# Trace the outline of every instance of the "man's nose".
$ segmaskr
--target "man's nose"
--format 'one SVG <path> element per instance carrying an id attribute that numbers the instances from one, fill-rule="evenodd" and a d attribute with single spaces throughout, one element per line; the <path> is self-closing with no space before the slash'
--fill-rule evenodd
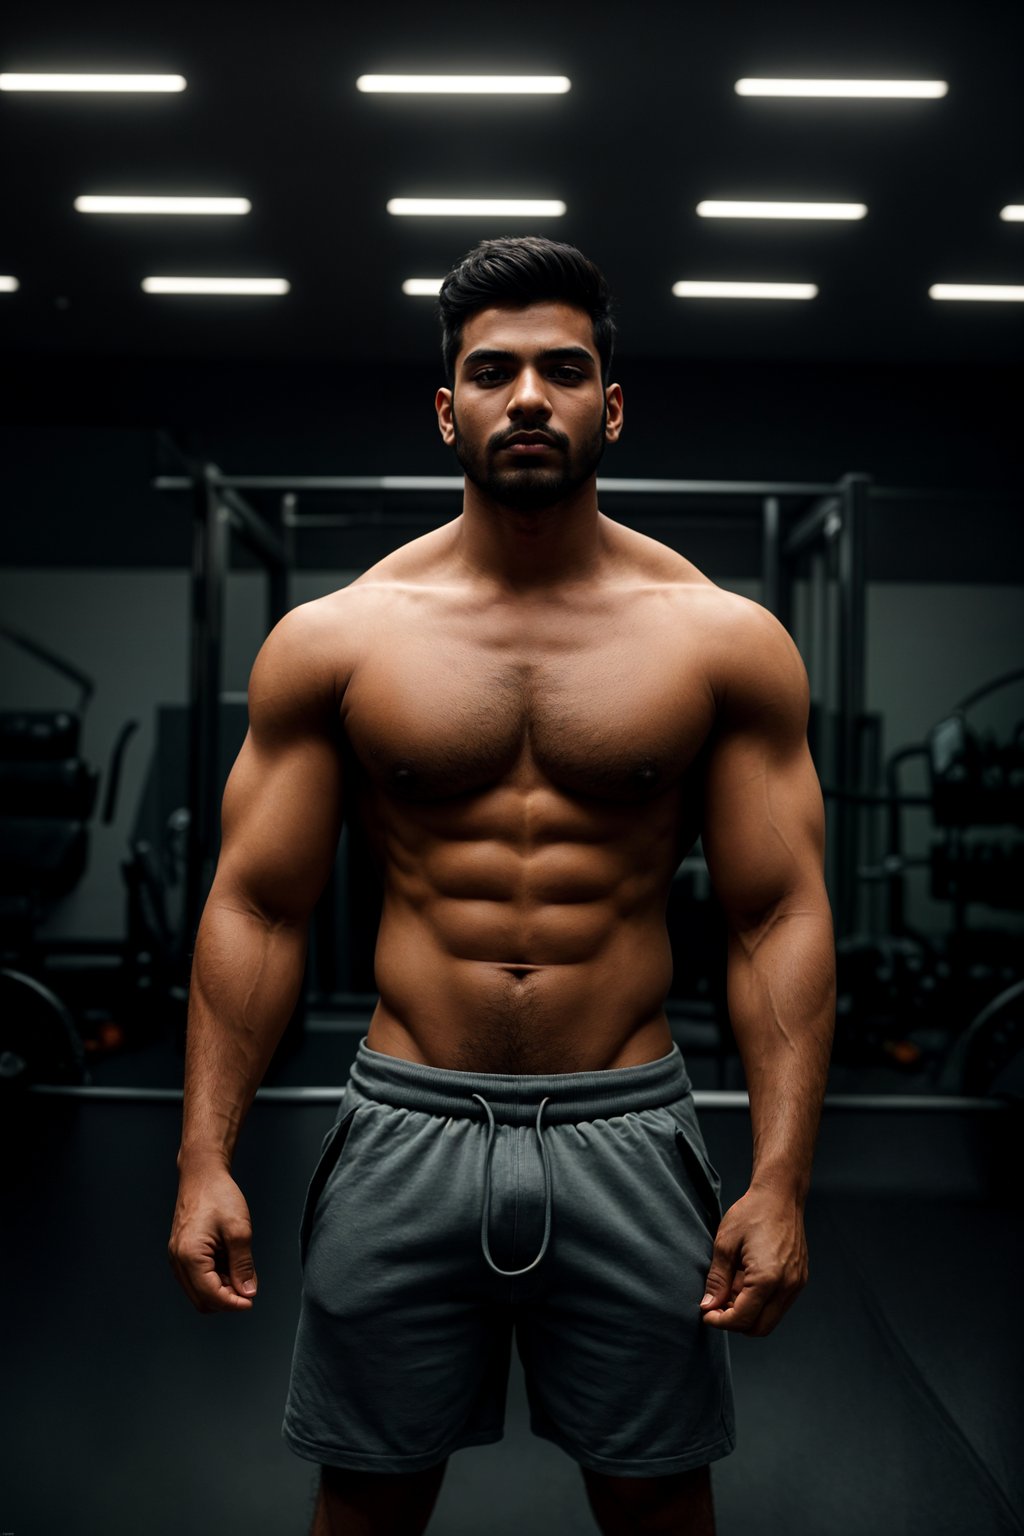
<path id="1" fill-rule="evenodd" d="M 524 415 L 547 418 L 551 413 L 551 408 L 542 374 L 533 369 L 524 369 L 518 378 L 507 408 L 507 413 L 511 419 L 516 419 Z"/>

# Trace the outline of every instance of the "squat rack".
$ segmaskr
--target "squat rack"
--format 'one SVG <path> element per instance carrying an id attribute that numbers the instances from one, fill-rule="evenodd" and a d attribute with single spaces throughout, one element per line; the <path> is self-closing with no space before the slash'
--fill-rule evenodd
<path id="1" fill-rule="evenodd" d="M 826 879 L 840 934 L 855 925 L 862 807 L 872 802 L 877 764 L 869 761 L 872 719 L 865 710 L 866 528 L 869 500 L 943 496 L 949 493 L 880 488 L 865 473 L 849 473 L 830 483 L 597 478 L 602 503 L 624 498 L 651 502 L 664 510 L 635 519 L 641 529 L 720 524 L 724 518 L 761 529 L 762 602 L 799 638 L 797 579 L 808 571 L 809 633 L 804 645 L 812 693 L 812 752 L 825 789 L 828 820 Z M 218 841 L 218 742 L 223 653 L 224 589 L 235 535 L 258 560 L 268 578 L 266 618 L 268 631 L 289 607 L 289 577 L 297 562 L 298 539 L 304 529 L 431 528 L 456 516 L 464 484 L 462 476 L 371 476 L 225 475 L 213 464 L 186 464 L 187 474 L 156 476 L 155 489 L 191 493 L 193 520 L 189 758 L 190 823 L 185 911 L 186 941 L 190 947 L 214 871 Z M 357 501 L 357 510 L 300 512 L 298 496 L 325 492 Z M 273 527 L 242 493 L 280 493 L 278 528 Z M 402 501 L 441 493 L 443 511 L 403 510 Z M 712 518 L 692 504 L 709 500 L 720 503 Z M 367 494 L 399 506 L 365 508 Z M 830 611 L 829 584 L 834 581 L 838 599 L 837 611 Z"/>

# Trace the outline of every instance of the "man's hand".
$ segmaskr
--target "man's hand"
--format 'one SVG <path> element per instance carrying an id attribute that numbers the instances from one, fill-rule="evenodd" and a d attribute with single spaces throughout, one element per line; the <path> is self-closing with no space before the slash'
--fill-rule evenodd
<path id="1" fill-rule="evenodd" d="M 224 1166 L 217 1165 L 182 1174 L 168 1249 L 169 1261 L 191 1302 L 201 1312 L 251 1310 L 257 1286 L 252 1256 L 252 1221 L 243 1194 Z"/>
<path id="2" fill-rule="evenodd" d="M 751 1189 L 724 1213 L 715 1241 L 713 1258 L 707 1280 L 708 1297 L 701 1304 L 702 1317 L 711 1326 L 760 1338 L 770 1334 L 808 1280 L 808 1258 L 801 1205 L 794 1199 L 766 1189 Z"/>

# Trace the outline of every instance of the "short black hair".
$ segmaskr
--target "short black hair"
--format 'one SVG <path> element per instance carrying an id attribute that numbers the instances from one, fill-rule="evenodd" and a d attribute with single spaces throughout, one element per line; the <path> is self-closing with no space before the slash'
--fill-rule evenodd
<path id="1" fill-rule="evenodd" d="M 442 357 L 448 386 L 454 386 L 454 367 L 462 342 L 463 325 L 472 315 L 494 305 L 525 305 L 547 301 L 560 302 L 582 309 L 590 315 L 605 387 L 609 384 L 615 336 L 611 294 L 602 272 L 574 246 L 535 236 L 487 239 L 468 252 L 444 280 L 437 300 L 442 330 Z"/>

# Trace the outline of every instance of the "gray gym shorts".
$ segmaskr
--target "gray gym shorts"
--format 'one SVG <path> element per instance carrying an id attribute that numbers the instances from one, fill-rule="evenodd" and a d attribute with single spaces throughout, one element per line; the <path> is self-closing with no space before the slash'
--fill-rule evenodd
<path id="1" fill-rule="evenodd" d="M 282 1434 L 296 1454 L 325 1465 L 390 1473 L 427 1469 L 461 1447 L 502 1440 L 513 1331 L 524 1370 L 533 1433 L 555 1443 L 585 1469 L 647 1478 L 680 1472 L 728 1455 L 736 1444 L 728 1335 L 704 1323 L 699 1309 L 721 1213 L 721 1180 L 709 1160 L 679 1046 L 659 1060 L 621 1069 L 538 1075 L 472 1073 L 426 1066 L 371 1050 L 363 1038 L 308 1189 L 300 1226 L 301 1306 Z"/>

